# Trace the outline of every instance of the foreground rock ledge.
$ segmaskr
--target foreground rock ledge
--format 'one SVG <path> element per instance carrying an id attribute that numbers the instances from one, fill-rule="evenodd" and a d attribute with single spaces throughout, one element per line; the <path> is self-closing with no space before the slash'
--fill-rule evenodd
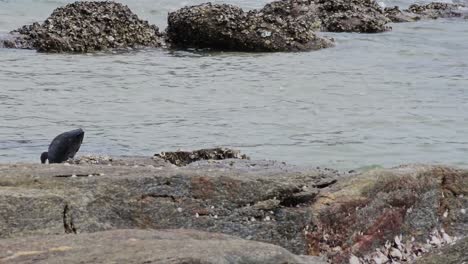
<path id="1" fill-rule="evenodd" d="M 147 158 L 118 158 L 106 159 L 105 163 L 94 164 L 98 159 L 83 159 L 79 165 L 50 165 L 28 164 L 0 165 L 0 237 L 13 239 L 31 235 L 80 234 L 119 229 L 165 229 L 182 228 L 229 234 L 245 239 L 265 242 L 281 246 L 295 254 L 325 255 L 334 263 L 348 263 L 351 257 L 362 263 L 374 263 L 375 258 L 382 260 L 414 260 L 436 249 L 467 237 L 468 223 L 468 171 L 440 166 L 416 165 L 341 174 L 331 169 L 304 169 L 279 162 L 246 160 L 197 161 L 180 168 L 159 158 Z"/>
<path id="2" fill-rule="evenodd" d="M 245 240 L 221 234 L 200 232 L 193 230 L 116 230 L 87 234 L 31 237 L 19 239 L 0 240 L 0 263 L 12 262 L 17 263 L 161 263 L 182 263 L 225 264 L 233 263 L 256 264 L 274 264 L 279 263 L 302 264 L 323 264 L 327 263 L 318 258 L 307 256 L 297 256 L 278 246 L 259 242 Z"/>
<path id="3" fill-rule="evenodd" d="M 304 231 L 310 226 L 312 213 L 308 206 L 320 189 L 335 182 L 338 176 L 337 172 L 330 170 L 304 170 L 278 162 L 234 160 L 194 162 L 184 167 L 178 167 L 157 158 L 131 159 L 127 162 L 115 158 L 107 165 L 48 165 L 32 164 L 0 165 L 0 237 L 7 238 L 29 235 L 41 235 L 71 233 L 84 233 L 115 229 L 134 228 L 147 229 L 187 228 L 229 234 L 243 238 L 267 242 L 279 245 L 297 254 L 307 253 L 307 243 Z"/>

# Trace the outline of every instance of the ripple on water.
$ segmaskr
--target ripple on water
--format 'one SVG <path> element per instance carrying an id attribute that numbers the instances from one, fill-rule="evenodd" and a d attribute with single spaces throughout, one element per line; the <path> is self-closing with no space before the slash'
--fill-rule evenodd
<path id="1" fill-rule="evenodd" d="M 0 162 L 21 161 L 38 161 L 38 154 L 45 150 L 54 136 L 72 128 L 82 127 L 86 133 L 81 153 L 107 153 L 115 155 L 148 155 L 167 150 L 225 146 L 237 147 L 254 158 L 276 159 L 301 164 L 323 165 L 349 169 L 371 165 L 388 166 L 412 162 L 433 162 L 466 166 L 468 134 L 468 78 L 465 74 L 468 70 L 467 22 L 452 20 L 439 20 L 408 24 L 394 24 L 393 31 L 383 34 L 331 34 L 338 42 L 335 48 L 315 52 L 255 54 L 250 53 L 167 51 L 152 49 L 113 54 L 106 53 L 78 55 L 42 54 L 31 51 L 0 49 L 0 81 L 2 88 L 0 95 Z M 43 20 L 57 6 L 70 1 L 42 1 L 30 1 L 31 8 L 24 8 L 24 1 L 0 1 L 0 31 L 6 31 L 36 20 Z M 198 2 L 176 3 L 172 1 L 158 1 L 161 8 L 155 9 L 153 0 L 125 1 L 138 14 L 163 27 L 167 11 Z M 231 1 L 248 8 L 260 7 L 265 1 Z"/>

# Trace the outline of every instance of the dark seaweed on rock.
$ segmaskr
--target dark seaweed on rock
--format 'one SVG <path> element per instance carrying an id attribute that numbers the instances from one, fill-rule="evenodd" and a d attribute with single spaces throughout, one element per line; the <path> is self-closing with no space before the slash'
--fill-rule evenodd
<path id="1" fill-rule="evenodd" d="M 241 8 L 226 4 L 216 4 L 206 3 L 201 5 L 185 7 L 169 14 L 167 31 L 168 39 L 174 47 L 183 48 L 205 48 L 219 50 L 271 52 L 280 51 L 298 51 L 315 50 L 332 46 L 332 41 L 318 36 L 314 33 L 315 25 L 304 16 L 293 14 L 291 10 L 279 8 L 279 12 L 269 12 L 256 11 L 244 12 Z"/>
<path id="2" fill-rule="evenodd" d="M 100 2 L 90 2 L 85 1 L 72 3 L 54 10 L 50 17 L 45 20 L 42 24 L 36 23 L 21 28 L 12 32 L 19 35 L 15 42 L 9 42 L 9 46 L 24 48 L 33 48 L 45 52 L 77 52 L 81 53 L 99 51 L 113 49 L 123 49 L 139 47 L 158 47 L 162 45 L 162 36 L 159 32 L 158 27 L 140 19 L 127 6 L 117 3 L 108 1 Z"/>
<path id="3" fill-rule="evenodd" d="M 203 149 L 192 151 L 183 151 L 167 152 L 163 152 L 159 154 L 156 154 L 153 156 L 161 158 L 169 162 L 178 166 L 184 166 L 196 161 L 203 160 L 213 160 L 236 159 L 250 159 L 245 155 L 240 153 L 239 151 L 227 148 L 214 148 L 210 149 Z"/>

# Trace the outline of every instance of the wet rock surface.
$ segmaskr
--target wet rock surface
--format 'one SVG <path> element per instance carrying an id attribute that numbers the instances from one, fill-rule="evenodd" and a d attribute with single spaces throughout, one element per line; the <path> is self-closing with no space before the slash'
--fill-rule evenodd
<path id="1" fill-rule="evenodd" d="M 318 8 L 318 15 L 322 22 L 322 31 L 339 32 L 349 32 L 372 33 L 384 32 L 391 29 L 386 25 L 389 21 L 385 16 L 381 7 L 374 0 L 335 0 L 331 1 L 327 0 L 315 0 L 314 2 Z"/>
<path id="2" fill-rule="evenodd" d="M 15 36 L 15 40 L 7 40 L 3 42 L 5 46 L 11 48 L 19 48 L 34 49 L 45 52 L 76 52 L 81 53 L 110 50 L 123 50 L 131 48 L 152 47 L 160 47 L 162 44 L 162 35 L 159 31 L 158 27 L 140 19 L 127 6 L 117 3 L 108 1 L 98 2 L 94 2 L 80 1 L 55 9 L 51 16 L 42 23 L 36 23 L 17 29 L 11 33 Z"/>
<path id="3" fill-rule="evenodd" d="M 468 7 L 462 4 L 443 3 L 437 2 L 433 2 L 425 5 L 415 4 L 411 5 L 406 11 L 417 15 L 422 19 L 427 19 L 448 18 L 454 18 L 463 17 L 468 15 Z"/>
<path id="4" fill-rule="evenodd" d="M 384 10 L 385 16 L 392 22 L 397 23 L 408 22 L 412 22 L 417 21 L 421 19 L 421 17 L 413 13 L 407 11 L 403 11 L 397 6 L 393 6 L 395 7 L 386 7 Z"/>
<path id="5" fill-rule="evenodd" d="M 30 164 L 0 165 L 0 237 L 9 238 L 30 235 L 42 235 L 72 233 L 85 233 L 124 228 L 138 229 L 187 228 L 234 235 L 242 238 L 267 242 L 281 246 L 297 254 L 307 253 L 307 241 L 304 233 L 310 226 L 312 213 L 309 206 L 322 186 L 332 185 L 339 176 L 335 171 L 317 169 L 303 170 L 294 166 L 254 160 L 255 166 L 264 169 L 248 170 L 248 160 L 223 160 L 190 164 L 186 167 L 178 167 L 168 163 L 168 167 L 150 165 L 140 166 L 128 165 L 70 164 L 34 165 Z M 231 163 L 242 162 L 238 166 Z"/>
<path id="6" fill-rule="evenodd" d="M 230 236 L 221 234 L 179 229 L 180 230 L 121 230 L 107 231 L 88 234 L 31 237 L 11 240 L 0 240 L 0 262 L 5 263 L 102 263 L 186 263 L 223 264 L 236 263 L 255 264 L 272 263 L 311 264 L 327 263 L 318 258 L 309 256 L 297 256 L 278 246 L 259 242 L 245 240 Z"/>
<path id="7" fill-rule="evenodd" d="M 159 154 L 155 154 L 155 158 L 160 158 L 178 166 L 184 166 L 196 161 L 203 160 L 213 160 L 236 159 L 250 159 L 245 155 L 240 153 L 240 151 L 227 148 L 212 148 L 210 149 L 203 149 L 192 151 L 184 151 L 166 152 L 162 152 Z"/>
<path id="8" fill-rule="evenodd" d="M 298 51 L 315 50 L 332 46 L 332 42 L 315 34 L 316 25 L 299 14 L 295 14 L 293 10 L 282 9 L 278 12 L 244 11 L 240 8 L 232 5 L 207 3 L 201 5 L 186 7 L 169 14 L 167 32 L 168 38 L 174 47 L 240 51 Z M 270 11 L 275 8 L 265 7 Z"/>
<path id="9" fill-rule="evenodd" d="M 321 192 L 312 206 L 316 225 L 316 229 L 309 234 L 311 253 L 316 254 L 325 253 L 336 263 L 347 263 L 351 257 L 360 258 L 367 256 L 375 257 L 372 252 L 379 247 L 390 250 L 385 256 L 391 255 L 393 259 L 416 255 L 425 251 L 415 248 L 427 243 L 439 246 L 453 242 L 455 237 L 459 238 L 467 236 L 468 216 L 465 211 L 468 206 L 468 172 L 450 168 L 434 166 L 403 166 L 390 170 L 375 170 L 344 179 L 328 189 Z M 388 247 L 383 246 L 389 241 L 393 242 L 396 236 L 401 236 L 411 243 L 409 252 L 406 248 Z M 378 254 L 382 254 L 385 250 L 380 250 Z"/>

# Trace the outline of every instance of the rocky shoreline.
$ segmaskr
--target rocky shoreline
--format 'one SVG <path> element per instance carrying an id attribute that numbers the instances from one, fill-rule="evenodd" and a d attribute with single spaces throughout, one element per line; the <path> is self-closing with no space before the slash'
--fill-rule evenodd
<path id="1" fill-rule="evenodd" d="M 231 5 L 206 3 L 193 6 L 188 6 L 168 14 L 168 27 L 164 32 L 160 32 L 158 27 L 138 18 L 128 7 L 119 3 L 107 1 L 101 2 L 80 1 L 58 8 L 43 22 L 25 26 L 11 32 L 9 36 L 1 39 L 0 47 L 12 48 L 33 49 L 42 52 L 61 52 L 84 53 L 113 50 L 125 50 L 143 48 L 204 49 L 228 51 L 273 52 L 316 50 L 335 46 L 333 39 L 322 36 L 321 32 L 339 32 L 378 33 L 391 30 L 388 22 L 411 22 L 425 19 L 448 18 L 468 18 L 468 7 L 461 4 L 433 3 L 422 5 L 414 4 L 402 11 L 399 7 L 382 8 L 374 0 L 281 0 L 267 4 L 262 9 L 245 11 L 239 7 Z"/>
<path id="2" fill-rule="evenodd" d="M 8 250 L 0 252 L 0 262 L 29 263 L 34 259 L 42 263 L 77 263 L 85 259 L 101 262 L 133 260 L 139 262 L 165 263 L 168 258 L 174 263 L 249 263 L 277 263 L 278 259 L 286 263 L 378 263 L 403 262 L 430 263 L 430 254 L 437 254 L 438 259 L 457 259 L 449 263 L 460 263 L 467 260 L 462 246 L 466 244 L 468 225 L 468 171 L 441 166 L 411 165 L 388 169 L 342 172 L 325 168 L 306 168 L 289 165 L 282 162 L 233 159 L 227 154 L 226 158 L 213 156 L 177 166 L 159 156 L 149 157 L 112 157 L 84 156 L 65 164 L 0 164 L 0 247 Z M 91 247 L 90 241 L 97 241 L 98 248 Z M 255 249 L 257 253 L 253 255 L 247 248 Z"/>

